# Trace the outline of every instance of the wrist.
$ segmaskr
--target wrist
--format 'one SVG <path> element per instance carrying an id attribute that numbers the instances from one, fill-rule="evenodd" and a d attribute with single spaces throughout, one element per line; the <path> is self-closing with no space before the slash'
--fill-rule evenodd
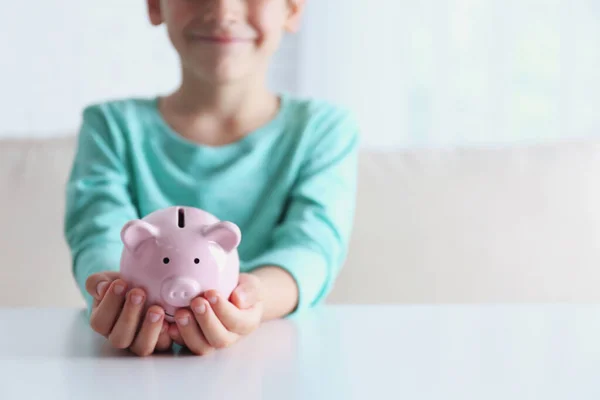
<path id="1" fill-rule="evenodd" d="M 284 317 L 294 311 L 298 303 L 299 289 L 296 281 L 290 273 L 281 267 L 271 265 L 267 265 L 256 268 L 249 273 L 253 275 L 259 279 L 264 304 L 262 321 L 265 321 Z"/>

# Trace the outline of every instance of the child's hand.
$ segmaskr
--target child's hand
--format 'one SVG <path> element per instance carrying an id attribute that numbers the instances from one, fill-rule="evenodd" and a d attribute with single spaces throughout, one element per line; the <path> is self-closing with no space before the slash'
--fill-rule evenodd
<path id="1" fill-rule="evenodd" d="M 223 348 L 232 345 L 245 335 L 249 334 L 257 328 L 261 322 L 263 310 L 263 301 L 259 278 L 249 274 L 240 274 L 239 283 L 229 299 L 220 297 L 216 291 L 209 291 L 193 300 L 190 307 L 193 313 L 188 309 L 179 309 L 175 315 L 177 325 L 171 325 L 168 332 L 173 340 L 198 355 L 205 355 L 217 348 Z"/>
<path id="2" fill-rule="evenodd" d="M 94 299 L 90 323 L 93 330 L 106 337 L 113 347 L 120 349 L 128 349 L 136 355 L 145 356 L 152 354 L 155 350 L 162 351 L 167 350 L 172 346 L 172 341 L 167 332 L 168 325 L 164 319 L 164 311 L 161 307 L 153 305 L 148 310 L 142 322 L 142 313 L 146 296 L 144 291 L 138 287 L 127 292 L 127 283 L 120 278 L 120 274 L 116 272 L 104 272 L 92 275 L 86 280 L 86 289 Z"/>

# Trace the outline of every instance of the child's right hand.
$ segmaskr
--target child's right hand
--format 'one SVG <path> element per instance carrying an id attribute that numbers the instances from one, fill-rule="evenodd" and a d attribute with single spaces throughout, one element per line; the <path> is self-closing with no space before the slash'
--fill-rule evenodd
<path id="1" fill-rule="evenodd" d="M 108 271 L 91 275 L 86 282 L 86 290 L 94 298 L 90 322 L 92 329 L 107 338 L 114 348 L 127 349 L 140 356 L 147 356 L 156 351 L 164 351 L 171 348 L 172 340 L 168 333 L 168 324 L 164 319 L 164 311 L 161 307 L 154 305 L 150 307 L 142 319 L 145 297 L 145 291 L 139 288 L 135 288 L 127 292 L 127 285 L 118 272 Z"/>

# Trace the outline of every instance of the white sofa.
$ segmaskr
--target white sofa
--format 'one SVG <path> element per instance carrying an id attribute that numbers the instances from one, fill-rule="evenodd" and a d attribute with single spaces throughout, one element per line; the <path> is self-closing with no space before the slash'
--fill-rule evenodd
<path id="1" fill-rule="evenodd" d="M 361 156 L 358 207 L 349 258 L 328 301 L 339 303 L 387 303 L 558 302 L 597 302 L 600 297 L 600 141 L 589 140 L 519 146 L 400 150 L 391 152 L 364 151 Z M 0 140 L 0 280 L 0 306 L 83 306 L 83 300 L 71 276 L 69 254 L 62 235 L 63 189 L 73 155 L 74 136 L 50 139 Z"/>

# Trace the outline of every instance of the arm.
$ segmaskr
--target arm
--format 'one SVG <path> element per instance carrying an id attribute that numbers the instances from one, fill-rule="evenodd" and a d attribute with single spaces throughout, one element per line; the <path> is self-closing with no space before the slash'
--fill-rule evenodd
<path id="1" fill-rule="evenodd" d="M 250 262 L 249 269 L 260 278 L 264 301 L 264 320 L 282 317 L 305 310 L 322 302 L 330 292 L 345 258 L 354 218 L 357 174 L 357 162 L 359 139 L 357 126 L 352 119 L 345 115 L 327 123 L 327 132 L 317 132 L 315 136 L 316 142 L 307 146 L 306 162 L 302 167 L 296 184 L 290 194 L 290 204 L 284 220 L 274 231 L 269 249 L 257 259 Z"/>
<path id="2" fill-rule="evenodd" d="M 297 284 L 293 276 L 284 269 L 276 266 L 265 266 L 257 268 L 250 273 L 258 277 L 261 284 L 263 305 L 262 322 L 283 317 L 293 312 L 297 305 L 299 292 Z"/>
<path id="3" fill-rule="evenodd" d="M 64 222 L 64 233 L 72 255 L 72 273 L 90 311 L 93 299 L 85 289 L 86 278 L 92 274 L 104 271 L 118 271 L 122 246 L 120 239 L 120 229 L 128 220 L 137 218 L 137 213 L 131 201 L 128 185 L 127 173 L 124 167 L 124 143 L 120 135 L 109 128 L 109 123 L 98 107 L 90 107 L 83 112 L 83 121 L 79 134 L 75 157 L 66 187 L 66 206 Z"/>

